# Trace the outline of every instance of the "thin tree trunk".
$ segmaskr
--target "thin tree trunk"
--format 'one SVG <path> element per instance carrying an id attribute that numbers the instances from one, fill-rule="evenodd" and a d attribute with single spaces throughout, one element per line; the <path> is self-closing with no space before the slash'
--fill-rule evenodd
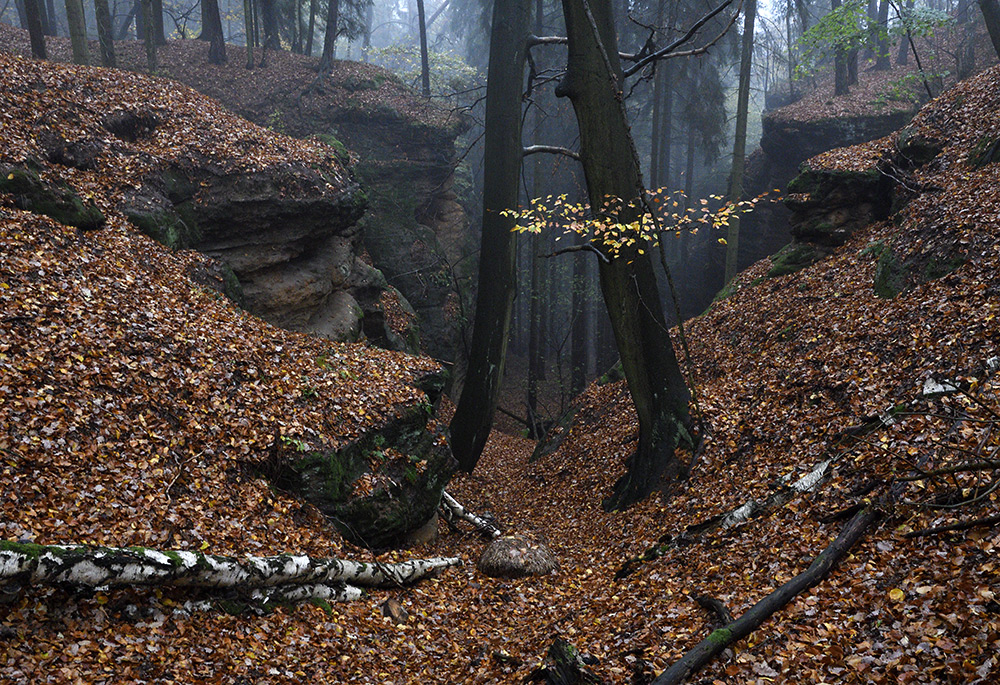
<path id="1" fill-rule="evenodd" d="M 311 57 L 313 53 L 313 43 L 315 28 L 315 22 L 317 11 L 317 0 L 310 0 L 309 9 L 309 17 L 307 34 L 306 39 L 305 54 Z"/>
<path id="2" fill-rule="evenodd" d="M 131 3 L 129 11 L 121 24 L 116 36 L 117 40 L 122 41 L 127 39 L 129 28 L 136 19 L 137 13 L 139 10 L 139 0 L 134 0 L 136 1 Z"/>
<path id="3" fill-rule="evenodd" d="M 849 88 L 848 63 L 847 52 L 841 47 L 836 47 L 834 56 L 835 72 L 835 96 L 847 95 Z M 837 10 L 842 4 L 841 0 L 831 0 L 831 10 Z"/>
<path id="4" fill-rule="evenodd" d="M 571 395 L 576 396 L 586 387 L 586 339 L 589 328 L 586 292 L 587 285 L 586 274 L 586 261 L 591 256 L 576 252 L 573 256 L 572 307 L 572 334 L 570 355 L 571 361 Z"/>
<path id="5" fill-rule="evenodd" d="M 253 9 L 252 0 L 243 0 L 245 32 L 246 36 L 245 40 L 246 46 L 246 60 L 245 65 L 246 69 L 253 69 L 254 65 L 253 48 Z"/>
<path id="6" fill-rule="evenodd" d="M 665 184 L 660 178 L 660 164 L 662 133 L 662 110 L 664 95 L 667 88 L 667 77 L 666 70 L 669 60 L 654 65 L 655 72 L 653 80 L 651 133 L 649 178 L 650 186 L 655 189 Z M 664 19 L 664 10 L 665 0 L 659 0 L 657 5 L 656 26 L 662 26 Z"/>
<path id="7" fill-rule="evenodd" d="M 490 42 L 489 77 L 487 84 L 484 153 L 487 162 L 484 172 L 482 243 L 477 297 L 471 350 L 465 384 L 451 425 L 452 450 L 463 470 L 471 472 L 477 464 L 491 429 L 505 364 L 513 299 L 516 288 L 515 278 L 516 254 L 513 232 L 514 218 L 500 213 L 517 207 L 522 154 L 521 109 L 528 36 L 531 24 L 531 0 L 495 0 Z"/>
<path id="8" fill-rule="evenodd" d="M 164 25 L 162 0 L 151 0 L 151 9 L 152 23 L 154 31 L 154 39 L 157 46 L 166 45 L 166 41 Z"/>
<path id="9" fill-rule="evenodd" d="M 877 52 L 875 70 L 880 71 L 886 71 L 891 69 L 891 61 L 889 45 L 888 26 L 888 16 L 889 4 L 888 0 L 880 0 L 879 4 L 877 21 L 878 27 Z"/>
<path id="10" fill-rule="evenodd" d="M 727 194 L 727 201 L 734 204 L 742 199 L 746 146 L 750 83 L 753 52 L 753 37 L 756 14 L 756 0 L 748 0 L 745 5 L 744 30 L 743 34 L 736 118 L 732 164 Z M 740 231 L 740 222 L 738 214 L 734 213 L 730 220 L 727 233 L 727 244 L 724 280 L 727 284 L 734 278 L 738 270 Z"/>
<path id="11" fill-rule="evenodd" d="M 102 65 L 106 67 L 116 67 L 116 58 L 114 49 L 112 20 L 108 0 L 94 0 L 96 21 Z"/>
<path id="12" fill-rule="evenodd" d="M 83 8 L 82 0 L 65 0 L 65 7 L 71 43 L 73 63 L 87 65 L 90 61 L 87 41 L 86 24 Z"/>
<path id="13" fill-rule="evenodd" d="M 427 33 L 425 19 L 424 0 L 416 0 L 417 5 L 420 48 L 421 64 L 421 72 L 422 94 L 425 98 L 429 98 L 431 94 L 430 87 L 429 62 L 427 40 Z"/>
<path id="14" fill-rule="evenodd" d="M 41 10 L 42 0 L 24 0 L 24 4 L 32 53 L 33 57 L 37 59 L 47 59 L 44 30 L 42 25 Z"/>
<path id="15" fill-rule="evenodd" d="M 17 14 L 20 28 L 27 31 L 29 29 L 27 16 L 24 4 L 24 0 L 15 0 L 15 7 Z"/>
<path id="16" fill-rule="evenodd" d="M 975 32 L 976 26 L 973 20 L 972 0 L 959 0 L 957 12 L 957 20 L 960 27 L 961 37 L 956 58 L 956 75 L 959 80 L 966 78 L 971 74 L 975 66 Z"/>
<path id="17" fill-rule="evenodd" d="M 46 35 L 51 36 L 59 36 L 58 25 L 58 19 L 55 7 L 55 0 L 45 0 L 43 19 Z"/>
<path id="18" fill-rule="evenodd" d="M 606 246 L 599 242 L 594 245 L 609 258 L 600 262 L 600 284 L 638 420 L 639 440 L 636 452 L 629 459 L 627 470 L 603 504 L 608 509 L 622 509 L 644 498 L 665 481 L 670 481 L 685 471 L 674 451 L 682 440 L 690 445 L 688 404 L 689 396 L 669 338 L 651 258 L 646 245 L 625 246 L 617 256 L 610 255 Z M 617 219 L 628 225 L 643 211 L 635 204 L 643 191 L 638 159 L 628 126 L 621 89 L 623 78 L 609 0 L 562 0 L 568 39 L 567 74 L 555 93 L 571 99 L 580 131 L 580 149 L 591 208 L 600 209 L 609 198 L 624 205 Z"/>
<path id="19" fill-rule="evenodd" d="M 908 62 L 908 57 L 909 43 L 908 39 L 905 37 L 901 39 L 896 62 L 897 66 L 906 65 Z M 908 14 L 913 9 L 915 0 L 908 0 L 899 18 L 902 22 Z"/>

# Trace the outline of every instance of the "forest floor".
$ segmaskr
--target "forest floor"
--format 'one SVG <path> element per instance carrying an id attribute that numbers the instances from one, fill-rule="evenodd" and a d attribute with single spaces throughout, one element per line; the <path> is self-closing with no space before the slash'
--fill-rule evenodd
<path id="1" fill-rule="evenodd" d="M 931 163 L 908 171 L 894 217 L 860 231 L 829 258 L 797 273 L 769 280 L 770 259 L 740 274 L 734 293 L 685 326 L 698 411 L 708 427 L 706 448 L 687 481 L 622 513 L 600 509 L 636 441 L 635 421 L 624 384 L 592 385 L 579 399 L 576 419 L 559 451 L 528 464 L 532 441 L 495 431 L 476 474 L 454 478 L 450 492 L 475 512 L 489 511 L 508 531 L 534 535 L 554 549 L 561 567 L 547 576 L 517 580 L 485 578 L 474 565 L 485 545 L 476 534 L 441 527 L 438 539 L 415 549 L 378 554 L 379 561 L 454 554 L 468 562 L 429 581 L 326 608 L 307 604 L 262 615 L 188 610 L 192 592 L 174 588 L 81 591 L 63 587 L 30 588 L 0 608 L 0 681 L 37 683 L 214 682 L 520 683 L 559 634 L 594 659 L 593 671 L 610 683 L 646 683 L 717 626 L 693 597 L 714 596 L 736 616 L 809 565 L 837 534 L 855 506 L 878 502 L 885 517 L 828 579 L 799 597 L 698 676 L 696 682 L 992 683 L 1000 677 L 1000 532 L 995 525 L 907 538 L 921 529 L 998 514 L 1000 402 L 994 368 L 1000 353 L 1000 163 L 973 164 L 1000 139 L 1000 70 L 993 68 L 943 96 L 920 114 L 913 125 L 944 147 Z M 199 255 L 168 251 L 111 215 L 108 227 L 87 234 L 13 208 L 13 198 L 0 195 L 0 537 L 38 542 L 138 545 L 239 554 L 303 553 L 371 560 L 373 553 L 348 546 L 314 508 L 270 486 L 246 467 L 264 460 L 281 437 L 346 440 L 422 399 L 410 383 L 431 361 L 356 345 L 337 345 L 270 327 L 187 278 Z M 760 503 L 826 461 L 829 477 L 817 488 L 729 527 L 698 534 L 696 527 L 752 500 Z M 54 67 L 50 74 L 2 97 L 63 98 L 85 69 Z M 896 152 L 892 137 L 823 156 L 815 165 L 840 171 Z M 5 163 L 34 148 L 26 128 L 34 118 L 0 110 Z M 874 285 L 892 264 L 912 267 L 905 290 L 892 299 L 876 296 Z M 108 189 L 68 170 L 65 180 L 103 203 Z M 398 599 L 410 617 L 398 626 L 381 613 L 386 599 Z M 4 55 L 4 79 L 36 67 Z M 188 113 L 208 105 L 193 96 L 173 95 Z M 321 154 L 285 139 L 285 154 Z M 886 500 L 890 483 L 910 483 L 902 497 Z M 138 80 L 125 82 L 130 98 L 144 98 Z M 245 127 L 239 135 L 252 142 L 260 130 Z"/>

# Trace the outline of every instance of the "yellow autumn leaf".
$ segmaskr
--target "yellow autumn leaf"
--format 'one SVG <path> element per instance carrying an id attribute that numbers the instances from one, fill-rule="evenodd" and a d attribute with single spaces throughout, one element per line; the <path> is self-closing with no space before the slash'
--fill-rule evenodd
<path id="1" fill-rule="evenodd" d="M 889 593 L 889 598 L 895 602 L 899 602 L 903 600 L 906 594 L 899 588 L 893 588 Z"/>
<path id="2" fill-rule="evenodd" d="M 718 243 L 722 244 L 723 245 L 727 245 L 727 240 L 724 238 L 718 238 Z"/>

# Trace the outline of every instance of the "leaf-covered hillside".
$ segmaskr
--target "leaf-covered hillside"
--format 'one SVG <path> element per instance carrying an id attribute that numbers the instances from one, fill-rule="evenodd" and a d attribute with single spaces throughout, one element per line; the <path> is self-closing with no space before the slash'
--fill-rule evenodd
<path id="1" fill-rule="evenodd" d="M 896 210 L 889 220 L 863 230 L 825 260 L 792 275 L 768 279 L 768 260 L 741 274 L 736 292 L 687 326 L 698 405 L 711 431 L 690 479 L 668 497 L 611 515 L 600 508 L 636 438 L 626 391 L 622 383 L 590 387 L 561 450 L 528 464 L 533 442 L 496 433 L 476 474 L 453 482 L 452 494 L 476 511 L 488 510 L 508 529 L 544 537 L 561 562 L 553 575 L 515 581 L 484 578 L 471 563 L 426 583 L 322 610 L 310 604 L 261 616 L 187 610 L 180 590 L 75 591 L 61 588 L 30 588 L 0 608 L 0 679 L 16 682 L 268 682 L 473 683 L 521 682 L 558 633 L 591 657 L 593 671 L 610 683 L 647 682 L 718 625 L 693 598 L 712 595 L 736 615 L 804 568 L 827 546 L 856 506 L 881 501 L 887 517 L 837 570 L 696 678 L 711 682 L 994 682 L 1000 675 L 1000 581 L 996 525 L 906 538 L 924 528 L 997 515 L 998 405 L 993 367 L 1000 335 L 1000 163 L 993 157 L 1000 134 L 1000 71 L 993 68 L 928 106 L 916 122 L 942 150 L 928 162 L 883 170 L 896 176 Z M 3 538 L 153 546 L 237 553 L 302 552 L 370 558 L 345 546 L 314 508 L 269 487 L 243 464 L 262 461 L 285 437 L 306 442 L 343 440 L 424 398 L 410 383 L 434 366 L 430 361 L 356 346 L 332 345 L 261 324 L 186 276 L 203 259 L 192 253 L 172 253 L 135 232 L 109 208 L 107 227 L 85 233 L 12 208 L 16 198 L 4 195 L 0 213 L 0 432 Z M 409 554 L 478 557 L 484 543 L 442 524 L 439 538 Z M 855 171 L 854 160 L 896 156 L 896 138 L 814 160 L 817 169 Z M 7 161 L 32 149 L 32 131 L 4 115 L 0 151 Z M 102 208 L 123 178 L 83 182 L 85 174 L 65 170 L 65 180 Z M 21 94 L 39 98 L 91 71 L 52 66 L 38 90 L 26 85 Z M 702 526 L 754 499 L 758 515 L 725 528 Z M 782 488 L 827 461 L 824 483 L 808 494 Z M 410 614 L 400 625 L 383 616 L 378 605 L 390 595 Z M 875 285 L 890 272 L 899 274 L 896 297 L 878 297 Z M 893 502 L 884 498 L 891 478 L 914 478 Z M 255 145 L 293 145 L 254 130 Z M 189 130 L 199 139 L 214 130 L 205 122 Z M 968 461 L 983 462 L 976 472 L 958 470 Z M 11 59 L 1 73 L 29 66 Z"/>

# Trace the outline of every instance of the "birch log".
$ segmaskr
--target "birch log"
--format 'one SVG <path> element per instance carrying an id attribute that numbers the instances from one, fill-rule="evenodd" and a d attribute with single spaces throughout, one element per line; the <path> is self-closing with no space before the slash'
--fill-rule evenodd
<path id="1" fill-rule="evenodd" d="M 463 506 L 448 493 L 442 490 L 442 495 L 441 506 L 445 513 L 447 519 L 452 520 L 456 518 L 463 520 L 471 524 L 483 535 L 491 539 L 495 539 L 501 536 L 502 532 L 490 521 L 474 514 Z"/>
<path id="2" fill-rule="evenodd" d="M 293 600 L 317 597 L 354 600 L 361 592 L 352 586 L 386 587 L 412 584 L 441 570 L 462 564 L 459 558 L 433 558 L 412 560 L 394 564 L 372 563 L 294 555 L 229 557 L 189 551 L 163 551 L 142 547 L 120 548 L 79 545 L 41 545 L 0 540 L 0 585 L 17 584 L 21 585 L 63 583 L 91 587 L 109 587 L 131 585 L 163 585 L 236 590 L 261 596 L 279 596 Z"/>

